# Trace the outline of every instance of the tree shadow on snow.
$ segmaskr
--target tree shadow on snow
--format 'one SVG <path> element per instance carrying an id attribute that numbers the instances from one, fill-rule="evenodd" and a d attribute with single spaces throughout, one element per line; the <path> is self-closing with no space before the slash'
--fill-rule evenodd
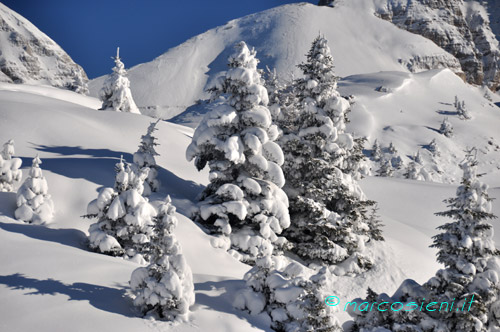
<path id="1" fill-rule="evenodd" d="M 196 295 L 196 302 L 193 309 L 196 310 L 196 308 L 203 305 L 215 311 L 222 312 L 237 316 L 240 319 L 248 321 L 251 325 L 264 331 L 273 331 L 263 320 L 258 317 L 250 315 L 249 313 L 235 309 L 232 304 L 234 300 L 235 293 L 239 290 L 245 288 L 245 282 L 242 280 L 225 280 L 223 281 L 208 281 L 194 284 Z M 217 295 L 212 296 L 199 292 L 202 291 L 216 291 Z"/>
<path id="2" fill-rule="evenodd" d="M 114 182 L 115 171 L 114 170 L 115 164 L 120 160 L 113 158 L 61 158 L 46 158 L 42 160 L 42 170 L 46 170 L 73 179 L 83 179 L 96 184 L 106 186 L 112 186 Z M 31 158 L 21 157 L 23 165 L 31 165 Z"/>
<path id="3" fill-rule="evenodd" d="M 458 115 L 458 112 L 456 111 L 449 111 L 443 110 L 440 110 L 436 111 L 436 113 L 447 116 L 454 116 Z"/>
<path id="4" fill-rule="evenodd" d="M 62 155 L 87 155 L 92 158 L 65 157 L 57 158 L 47 158 L 42 160 L 42 168 L 52 172 L 69 178 L 78 179 L 84 179 L 88 181 L 99 185 L 112 187 L 114 183 L 115 173 L 115 166 L 119 161 L 120 156 L 123 155 L 124 160 L 129 163 L 133 163 L 133 155 L 129 153 L 118 152 L 107 149 L 84 149 L 80 147 L 56 146 L 46 146 L 40 145 L 35 149 L 42 151 L 61 154 Z M 159 166 L 158 169 L 158 177 L 162 183 L 160 190 L 170 195 L 174 198 L 194 200 L 204 187 L 192 181 L 186 180 L 179 177 L 170 171 Z M 23 161 L 23 165 L 31 165 L 31 158 L 21 157 Z"/>
<path id="5" fill-rule="evenodd" d="M 13 218 L 14 216 L 14 212 L 17 207 L 16 202 L 16 193 L 12 192 L 0 192 L 0 216 L 2 215 Z"/>
<path id="6" fill-rule="evenodd" d="M 161 186 L 160 191 L 165 193 L 169 195 L 173 198 L 182 199 L 187 199 L 191 201 L 195 201 L 200 192 L 204 189 L 204 186 L 189 180 L 186 180 L 179 177 L 165 168 L 159 167 L 158 170 L 158 178 L 161 182 Z"/>
<path id="7" fill-rule="evenodd" d="M 64 284 L 60 281 L 52 279 L 41 280 L 33 278 L 28 278 L 21 274 L 18 273 L 9 275 L 0 275 L 0 283 L 14 290 L 27 290 L 26 295 L 55 295 L 60 294 L 68 296 L 70 301 L 88 301 L 90 305 L 100 310 L 129 317 L 135 316 L 132 310 L 132 300 L 126 296 L 126 291 L 122 289 L 113 288 L 91 284 L 83 283 Z"/>
<path id="8" fill-rule="evenodd" d="M 46 152 L 61 155 L 59 156 L 80 155 L 85 155 L 97 158 L 114 158 L 119 159 L 122 154 L 127 160 L 132 160 L 132 154 L 120 152 L 107 149 L 87 149 L 80 146 L 54 146 L 42 145 L 31 143 L 37 151 Z"/>
<path id="9" fill-rule="evenodd" d="M 58 243 L 64 245 L 80 249 L 87 250 L 86 241 L 87 243 L 87 237 L 84 232 L 76 229 L 56 229 L 45 227 L 47 226 L 21 223 L 8 223 L 0 222 L 0 229 L 9 232 L 18 233 L 34 239 Z"/>
<path id="10" fill-rule="evenodd" d="M 427 126 L 423 126 L 426 128 L 437 133 L 441 134 L 441 133 L 438 129 Z"/>

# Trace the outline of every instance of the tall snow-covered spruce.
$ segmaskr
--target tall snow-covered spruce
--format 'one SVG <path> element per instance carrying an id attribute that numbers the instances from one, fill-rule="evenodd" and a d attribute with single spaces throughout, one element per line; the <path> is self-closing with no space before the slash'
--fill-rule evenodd
<path id="1" fill-rule="evenodd" d="M 116 57 L 112 57 L 115 62 L 115 67 L 112 69 L 113 73 L 109 75 L 105 81 L 103 86 L 99 93 L 99 96 L 102 102 L 101 110 L 106 110 L 111 109 L 120 112 L 127 112 L 141 114 L 133 99 L 130 88 L 130 82 L 126 75 L 127 73 L 119 55 L 119 48 L 117 48 L 117 53 Z"/>
<path id="2" fill-rule="evenodd" d="M 21 180 L 22 176 L 22 172 L 20 168 L 22 164 L 22 160 L 19 158 L 14 158 L 13 156 L 15 153 L 14 145 L 14 141 L 15 140 L 11 139 L 3 145 L 3 149 L 0 155 L 0 192 L 12 192 L 14 189 L 14 185 Z"/>
<path id="3" fill-rule="evenodd" d="M 145 315 L 168 320 L 188 320 L 189 306 L 194 304 L 195 296 L 191 269 L 186 262 L 179 244 L 173 232 L 177 224 L 177 220 L 174 214 L 176 208 L 171 204 L 171 200 L 168 195 L 166 199 L 158 208 L 158 213 L 154 220 L 154 238 L 150 241 L 151 255 L 150 264 L 146 267 L 141 267 L 133 271 L 130 282 L 132 292 L 135 296 L 134 305 L 138 306 Z"/>
<path id="4" fill-rule="evenodd" d="M 493 228 L 489 220 L 496 218 L 491 212 L 491 199 L 487 192 L 488 186 L 478 180 L 476 159 L 470 153 L 461 165 L 463 172 L 462 181 L 456 192 L 456 196 L 446 200 L 449 210 L 435 214 L 453 219 L 437 228 L 443 232 L 435 236 L 432 246 L 438 249 L 437 258 L 438 262 L 444 264 L 444 268 L 440 270 L 422 286 L 410 279 L 403 282 L 392 298 L 388 299 L 387 295 L 377 295 L 370 290 L 366 300 L 356 299 L 357 304 L 387 301 L 391 302 L 402 302 L 405 306 L 415 302 L 419 303 L 425 299 L 426 303 L 434 303 L 434 310 L 406 310 L 395 312 L 391 310 L 383 311 L 364 311 L 350 312 L 355 321 L 352 331 L 421 331 L 472 332 L 498 331 L 500 327 L 499 319 L 500 315 L 500 252 L 496 249 L 493 237 Z M 439 304 L 439 311 L 435 309 Z"/>
<path id="5" fill-rule="evenodd" d="M 287 195 L 281 190 L 285 180 L 280 166 L 283 162 L 283 152 L 275 141 L 279 135 L 278 128 L 272 124 L 271 114 L 266 106 L 268 102 L 268 95 L 257 67 L 258 62 L 254 49 L 250 50 L 243 41 L 236 45 L 236 51 L 229 59 L 229 67 L 226 73 L 214 81 L 210 90 L 213 94 L 213 99 L 219 98 L 219 105 L 206 115 L 195 131 L 192 142 L 187 149 L 186 156 L 188 160 L 194 160 L 198 171 L 208 165 L 210 172 L 210 183 L 200 197 L 199 208 L 193 217 L 197 221 L 203 224 L 213 232 L 222 235 L 212 244 L 229 249 L 237 257 L 245 261 L 254 261 L 257 257 L 271 254 L 276 247 L 283 247 L 287 241 L 278 235 L 290 224 Z"/>
<path id="6" fill-rule="evenodd" d="M 306 261 L 329 265 L 340 263 L 350 258 L 349 270 L 358 270 L 371 264 L 361 254 L 366 242 L 370 241 L 367 208 L 375 203 L 367 200 L 355 179 L 359 177 L 359 168 L 356 164 L 364 158 L 359 155 L 361 143 L 357 144 L 351 135 L 345 132 L 346 115 L 350 107 L 349 101 L 341 96 L 336 89 L 337 79 L 334 73 L 333 59 L 325 37 L 316 37 L 307 56 L 307 61 L 299 66 L 303 73 L 303 77 L 295 81 L 293 88 L 296 97 L 293 107 L 287 107 L 280 125 L 284 133 L 279 142 L 284 152 L 285 158 L 283 168 L 286 180 L 285 191 L 290 199 L 290 208 L 291 226 L 284 232 L 292 247 L 292 251 Z"/>
<path id="7" fill-rule="evenodd" d="M 451 218 L 453 221 L 438 227 L 442 232 L 434 237 L 433 247 L 438 249 L 437 260 L 446 266 L 424 285 L 430 290 L 430 296 L 445 301 L 455 299 L 459 308 L 474 295 L 474 303 L 468 311 L 451 312 L 443 317 L 450 331 L 486 331 L 491 328 L 500 329 L 500 305 L 500 251 L 496 249 L 493 237 L 493 226 L 487 221 L 497 217 L 491 213 L 491 199 L 487 192 L 488 186 L 478 180 L 477 169 L 477 160 L 469 153 L 464 162 L 460 165 L 463 171 L 462 181 L 456 192 L 456 196 L 445 201 L 450 209 L 435 215 Z"/>
<path id="8" fill-rule="evenodd" d="M 31 223 L 40 224 L 51 221 L 54 214 L 54 205 L 50 195 L 48 193 L 48 186 L 45 178 L 39 165 L 42 163 L 38 155 L 33 160 L 29 175 L 18 190 L 17 195 L 17 204 L 18 208 L 15 211 L 15 217 L 20 220 Z"/>
<path id="9" fill-rule="evenodd" d="M 159 120 L 150 124 L 145 135 L 141 135 L 141 142 L 138 151 L 134 153 L 133 158 L 134 163 L 133 165 L 133 171 L 138 174 L 143 170 L 147 168 L 150 170 L 144 184 L 143 196 L 149 196 L 153 192 L 159 191 L 160 183 L 158 179 L 157 180 L 158 172 L 155 157 L 159 155 L 154 148 L 160 144 L 156 143 L 157 138 L 152 135 L 157 130 L 156 125 L 158 124 Z"/>
<path id="10" fill-rule="evenodd" d="M 137 173 L 133 172 L 122 160 L 116 165 L 116 175 L 114 188 L 104 188 L 99 192 L 98 197 L 89 203 L 87 209 L 87 218 L 97 218 L 97 222 L 89 226 L 89 247 L 98 252 L 111 255 L 129 257 L 141 263 L 150 258 L 149 243 L 154 233 L 154 227 L 153 217 L 157 214 L 155 208 L 142 195 L 144 188 L 143 184 L 148 174 L 148 168 L 144 169 Z"/>

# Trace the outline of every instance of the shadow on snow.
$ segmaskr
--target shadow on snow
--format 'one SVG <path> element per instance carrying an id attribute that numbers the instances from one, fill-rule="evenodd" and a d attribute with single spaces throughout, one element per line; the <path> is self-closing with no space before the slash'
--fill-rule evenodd
<path id="1" fill-rule="evenodd" d="M 64 284 L 60 281 L 52 279 L 41 280 L 27 277 L 21 274 L 17 273 L 9 275 L 0 275 L 0 283 L 14 290 L 26 290 L 25 295 L 55 295 L 60 294 L 68 296 L 70 301 L 88 301 L 90 305 L 100 310 L 129 317 L 135 316 L 132 310 L 132 300 L 126 296 L 126 291 L 122 289 L 113 288 L 91 284 L 83 283 Z"/>
<path id="2" fill-rule="evenodd" d="M 21 223 L 8 223 L 0 222 L 0 229 L 9 232 L 18 233 L 34 239 L 58 243 L 64 245 L 74 247 L 80 249 L 87 250 L 86 241 L 87 243 L 87 237 L 84 232 L 76 229 L 59 229 L 49 228 L 45 226 Z"/>
<path id="3" fill-rule="evenodd" d="M 227 314 L 235 315 L 240 319 L 248 321 L 251 325 L 264 331 L 273 331 L 265 321 L 261 318 L 253 316 L 247 313 L 234 308 L 232 304 L 234 299 L 234 295 L 239 290 L 245 288 L 245 282 L 242 280 L 225 280 L 223 281 L 208 281 L 194 284 L 196 295 L 196 302 L 193 309 L 202 305 L 210 308 L 215 311 L 229 313 Z M 205 292 L 207 291 L 216 291 L 217 295 L 213 296 L 199 292 Z"/>

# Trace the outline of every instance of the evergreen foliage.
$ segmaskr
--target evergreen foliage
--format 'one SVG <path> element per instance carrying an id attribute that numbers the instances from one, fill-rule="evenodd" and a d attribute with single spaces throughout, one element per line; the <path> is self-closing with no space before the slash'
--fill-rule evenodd
<path id="1" fill-rule="evenodd" d="M 111 109 L 120 112 L 127 112 L 141 114 L 133 99 L 130 89 L 130 84 L 129 80 L 126 76 L 127 73 L 119 55 L 119 48 L 117 48 L 117 55 L 113 58 L 115 62 L 115 67 L 112 69 L 113 73 L 108 76 L 99 94 L 100 99 L 102 102 L 101 110 Z"/>
<path id="2" fill-rule="evenodd" d="M 232 254 L 240 259 L 251 262 L 260 256 L 268 255 L 284 246 L 286 242 L 285 238 L 277 236 L 290 224 L 288 209 L 288 199 L 281 189 L 285 181 L 280 165 L 283 165 L 283 152 L 275 141 L 279 134 L 277 126 L 273 124 L 271 115 L 267 107 L 268 95 L 257 67 L 257 62 L 255 50 L 250 50 L 244 42 L 236 44 L 236 51 L 229 59 L 229 70 L 214 82 L 210 90 L 213 94 L 212 101 L 219 97 L 219 103 L 211 112 L 206 115 L 196 130 L 186 155 L 188 160 L 194 160 L 198 171 L 208 165 L 210 172 L 210 183 L 200 197 L 199 209 L 192 218 L 204 225 L 212 232 L 220 235 L 217 245 L 231 250 Z"/>

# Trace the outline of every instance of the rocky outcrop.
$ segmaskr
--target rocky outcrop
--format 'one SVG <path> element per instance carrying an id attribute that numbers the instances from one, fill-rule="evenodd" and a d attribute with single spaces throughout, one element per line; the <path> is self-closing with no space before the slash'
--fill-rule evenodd
<path id="1" fill-rule="evenodd" d="M 88 79 L 85 73 L 80 66 L 76 64 L 64 50 L 27 20 L 4 5 L 0 3 L 0 81 L 14 83 L 43 84 L 72 89 L 77 89 L 75 82 L 87 83 Z"/>
<path id="2" fill-rule="evenodd" d="M 478 85 L 486 85 L 496 92 L 500 87 L 500 54 L 498 42 L 490 28 L 486 8 L 476 1 L 451 0 L 386 0 L 379 2 L 376 13 L 379 17 L 392 22 L 399 27 L 411 32 L 421 35 L 431 40 L 458 59 L 467 82 Z"/>

